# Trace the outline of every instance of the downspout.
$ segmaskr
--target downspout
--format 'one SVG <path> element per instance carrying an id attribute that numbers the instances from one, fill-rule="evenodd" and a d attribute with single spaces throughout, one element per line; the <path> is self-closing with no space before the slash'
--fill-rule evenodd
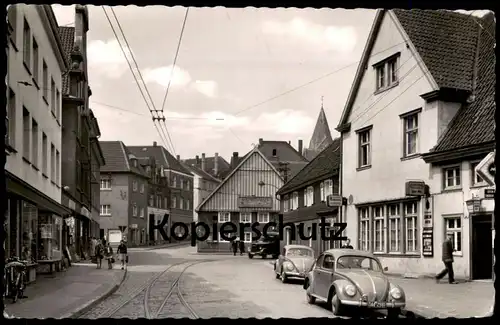
<path id="1" fill-rule="evenodd" d="M 341 200 L 342 202 L 340 207 L 339 208 L 339 222 L 344 222 L 343 218 L 344 213 L 343 212 L 344 207 L 343 202 L 343 179 L 342 181 L 343 173 L 343 136 L 344 132 L 340 132 L 340 147 L 339 149 L 340 153 L 338 177 L 339 179 L 339 194 L 342 199 Z M 346 229 L 344 232 L 341 236 L 345 236 Z M 342 242 L 341 241 L 340 246 L 342 246 Z"/>

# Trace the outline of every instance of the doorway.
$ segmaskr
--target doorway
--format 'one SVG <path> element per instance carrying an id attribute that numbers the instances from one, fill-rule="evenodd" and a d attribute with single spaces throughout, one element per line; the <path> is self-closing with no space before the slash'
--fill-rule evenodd
<path id="1" fill-rule="evenodd" d="M 493 269 L 493 259 L 492 236 L 492 215 L 477 215 L 472 217 L 472 226 L 471 269 L 471 278 L 474 280 L 492 279 Z"/>

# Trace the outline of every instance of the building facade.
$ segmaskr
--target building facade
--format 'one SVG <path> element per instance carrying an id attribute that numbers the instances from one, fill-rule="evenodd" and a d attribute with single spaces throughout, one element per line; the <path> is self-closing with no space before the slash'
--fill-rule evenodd
<path id="1" fill-rule="evenodd" d="M 138 158 L 128 150 L 128 148 L 120 141 L 101 141 L 101 146 L 106 163 L 100 170 L 100 216 L 101 236 L 110 241 L 114 238 L 114 234 L 121 234 L 129 246 L 137 246 L 147 244 L 147 238 L 146 234 L 147 226 L 147 219 L 146 215 L 148 210 L 147 193 L 147 187 L 149 179 L 148 175 L 140 164 Z"/>
<path id="2" fill-rule="evenodd" d="M 449 194 L 441 196 L 443 188 L 439 174 L 421 156 L 431 151 L 451 129 L 454 122 L 473 98 L 480 29 L 474 17 L 447 11 L 397 10 L 378 10 L 337 130 L 342 134 L 342 195 L 349 198 L 346 210 L 347 236 L 356 240 L 354 247 L 377 254 L 391 273 L 411 275 L 435 274 L 442 269 L 441 245 L 447 231 L 454 231 L 460 227 L 467 227 L 463 216 L 456 211 L 463 211 L 465 204 L 463 199 L 448 200 Z M 470 277 L 470 256 L 466 253 L 456 256 L 454 265 L 457 277 Z M 463 236 L 464 246 L 469 244 L 469 238 Z M 450 221 L 453 229 L 446 229 Z M 444 57 L 444 53 L 456 53 Z"/>
<path id="3" fill-rule="evenodd" d="M 333 237 L 335 230 L 334 223 L 342 222 L 338 207 L 329 207 L 326 202 L 329 195 L 339 195 L 340 140 L 336 140 L 322 151 L 276 193 L 281 197 L 281 208 L 284 223 L 290 223 L 294 225 L 286 228 L 283 244 L 294 244 L 305 245 L 313 248 L 317 255 L 328 249 L 341 247 L 341 242 L 332 240 L 322 240 L 320 224 L 322 216 L 329 225 L 325 230 L 325 235 Z M 300 231 L 304 239 L 300 239 L 299 232 Z"/>
<path id="4" fill-rule="evenodd" d="M 8 6 L 7 25 L 9 30 L 7 64 L 8 69 L 7 88 L 7 125 L 5 177 L 7 188 L 6 207 L 6 226 L 7 236 L 5 247 L 7 256 L 18 256 L 36 263 L 43 260 L 59 260 L 63 259 L 62 231 L 63 217 L 70 212 L 61 205 L 61 104 L 62 74 L 68 70 L 68 66 L 58 33 L 58 25 L 50 5 L 30 5 L 18 4 Z M 30 266 L 29 276 L 32 281 L 35 274 Z"/>
<path id="5" fill-rule="evenodd" d="M 163 147 L 158 145 L 157 142 L 153 142 L 153 146 L 130 146 L 129 150 L 139 157 L 153 157 L 157 166 L 159 166 L 168 184 L 170 198 L 165 200 L 169 204 L 165 208 L 169 210 L 169 219 L 166 227 L 167 233 L 170 233 L 170 226 L 176 222 L 180 222 L 190 224 L 193 219 L 193 176 L 189 170 L 183 166 L 181 162 Z M 175 230 L 178 234 L 180 229 Z M 157 237 L 156 235 L 157 240 L 162 240 Z"/>
<path id="6" fill-rule="evenodd" d="M 100 195 L 98 191 L 100 182 L 99 174 L 100 166 L 104 165 L 104 160 L 98 139 L 100 132 L 97 120 L 88 106 L 91 93 L 88 81 L 86 55 L 88 24 L 88 11 L 85 6 L 75 5 L 75 27 L 59 27 L 59 33 L 67 60 L 71 65 L 69 72 L 63 76 L 62 101 L 62 121 L 63 125 L 62 150 L 62 204 L 72 211 L 71 217 L 66 220 L 63 230 L 63 244 L 68 247 L 75 261 L 90 255 L 90 237 L 99 237 L 99 205 Z"/>
<path id="7" fill-rule="evenodd" d="M 186 164 L 183 165 L 194 175 L 193 184 L 193 221 L 196 222 L 198 221 L 198 215 L 195 209 L 199 206 L 201 202 L 205 200 L 215 189 L 222 181 L 214 177 L 210 174 L 199 168 L 194 165 L 189 166 Z"/>
<path id="8" fill-rule="evenodd" d="M 219 223 L 214 229 L 220 230 L 220 225 L 226 222 L 232 222 L 237 225 L 234 229 L 234 236 L 244 235 L 242 239 L 248 246 L 252 241 L 253 234 L 249 226 L 240 230 L 240 223 L 251 223 L 260 222 L 258 229 L 262 230 L 265 223 L 272 222 L 277 222 L 280 209 L 279 201 L 275 195 L 276 190 L 283 185 L 283 180 L 279 172 L 273 165 L 258 149 L 255 148 L 243 157 L 245 157 L 219 185 L 197 208 L 199 222 L 204 222 L 212 227 L 213 223 Z M 213 233 L 211 228 L 208 239 L 202 242 L 198 242 L 197 247 L 198 252 L 219 252 L 230 253 L 230 242 L 226 241 L 217 234 Z"/>

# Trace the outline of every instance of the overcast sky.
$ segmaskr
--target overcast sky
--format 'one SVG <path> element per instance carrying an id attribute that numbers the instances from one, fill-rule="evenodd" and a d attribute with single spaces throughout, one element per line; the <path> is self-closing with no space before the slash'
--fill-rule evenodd
<path id="1" fill-rule="evenodd" d="M 175 148 L 167 147 L 172 153 L 188 158 L 205 153 L 210 156 L 217 152 L 228 160 L 234 150 L 244 155 L 259 138 L 270 140 L 290 140 L 296 148 L 298 138 L 308 144 L 321 106 L 321 97 L 324 96 L 324 107 L 333 136 L 338 135 L 334 128 L 338 122 L 375 14 L 375 10 L 289 9 L 230 9 L 218 8 L 190 8 L 165 108 L 166 124 Z M 90 17 L 88 39 L 89 78 L 92 91 L 91 106 L 98 120 L 102 135 L 101 140 L 121 140 L 127 145 L 150 145 L 154 141 L 163 143 L 151 120 L 151 116 L 101 7 L 89 6 Z M 186 8 L 154 6 L 145 7 L 119 6 L 114 9 L 157 109 L 161 109 L 178 43 Z M 60 25 L 72 26 L 74 22 L 74 6 L 52 5 Z M 347 66 L 336 74 L 332 72 Z M 288 91 L 305 84 L 297 90 Z"/>

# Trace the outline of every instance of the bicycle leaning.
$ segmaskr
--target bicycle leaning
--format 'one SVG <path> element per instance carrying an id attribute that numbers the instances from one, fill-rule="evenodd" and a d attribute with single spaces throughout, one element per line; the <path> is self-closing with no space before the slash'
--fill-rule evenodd
<path id="1" fill-rule="evenodd" d="M 5 286 L 4 295 L 5 298 L 11 298 L 14 304 L 18 298 L 25 298 L 24 293 L 26 287 L 27 273 L 27 267 L 28 261 L 21 260 L 17 257 L 12 257 L 7 259 L 4 270 L 4 288 Z"/>

